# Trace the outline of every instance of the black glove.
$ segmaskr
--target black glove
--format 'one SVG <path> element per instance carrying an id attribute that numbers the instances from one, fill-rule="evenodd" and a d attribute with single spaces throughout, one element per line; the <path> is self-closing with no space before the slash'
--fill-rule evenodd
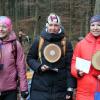
<path id="1" fill-rule="evenodd" d="M 0 64 L 0 70 L 2 70 L 4 65 L 2 64 Z"/>
<path id="2" fill-rule="evenodd" d="M 27 98 L 27 97 L 29 94 L 29 92 L 27 91 L 23 91 L 22 90 L 21 95 L 23 98 Z"/>
<path id="3" fill-rule="evenodd" d="M 41 66 L 43 65 L 40 65 L 37 71 L 40 73 L 43 73 L 41 69 Z"/>
<path id="4" fill-rule="evenodd" d="M 67 91 L 66 95 L 70 96 L 70 99 L 65 99 L 68 100 L 72 100 L 73 95 L 73 91 Z"/>

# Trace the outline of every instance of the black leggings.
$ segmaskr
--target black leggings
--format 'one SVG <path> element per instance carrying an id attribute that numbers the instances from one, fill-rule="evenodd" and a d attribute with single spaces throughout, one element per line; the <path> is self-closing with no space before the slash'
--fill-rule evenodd
<path id="1" fill-rule="evenodd" d="M 0 96 L 0 100 L 17 100 L 17 92 L 15 91 L 10 91 L 6 93 L 5 93 Z"/>

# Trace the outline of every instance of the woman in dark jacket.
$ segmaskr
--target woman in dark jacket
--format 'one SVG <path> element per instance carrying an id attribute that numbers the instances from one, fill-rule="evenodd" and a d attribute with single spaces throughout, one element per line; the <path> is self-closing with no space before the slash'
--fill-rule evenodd
<path id="1" fill-rule="evenodd" d="M 61 24 L 60 19 L 57 15 L 52 13 L 52 14 L 49 15 L 47 21 L 48 21 L 46 24 L 46 28 L 42 31 L 41 36 L 44 42 L 43 43 L 42 48 L 41 46 L 41 51 L 38 50 L 40 49 L 39 47 L 40 43 L 38 38 L 35 38 L 35 39 L 32 46 L 29 51 L 27 58 L 27 62 L 31 69 L 34 70 L 34 74 L 32 80 L 30 95 L 31 96 L 31 100 L 72 100 L 73 89 L 75 86 L 75 82 L 73 78 L 70 73 L 70 66 L 72 55 L 72 51 L 73 53 L 71 42 L 66 42 L 66 51 L 64 56 L 64 54 L 63 45 L 62 47 L 61 42 L 64 37 L 64 31 L 62 27 L 61 29 Z M 61 51 L 61 55 L 59 59 L 56 61 L 52 61 L 52 59 L 48 58 L 46 54 L 46 48 L 48 48 L 50 44 L 54 44 L 59 47 Z M 55 53 L 52 49 L 54 48 L 50 47 L 52 48 L 50 52 L 50 56 L 55 54 Z M 39 56 L 39 52 L 41 53 L 41 57 Z M 58 52 L 57 52 L 58 54 L 60 53 Z"/>

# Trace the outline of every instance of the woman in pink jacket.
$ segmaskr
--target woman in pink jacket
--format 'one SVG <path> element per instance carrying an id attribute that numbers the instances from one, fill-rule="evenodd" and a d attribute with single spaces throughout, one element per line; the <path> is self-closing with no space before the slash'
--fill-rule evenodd
<path id="1" fill-rule="evenodd" d="M 71 68 L 71 72 L 73 76 L 77 78 L 77 87 L 76 100 L 94 100 L 94 95 L 96 90 L 99 91 L 100 91 L 100 70 L 95 69 L 93 65 L 92 63 L 91 65 L 91 61 L 93 56 L 99 49 L 100 52 L 100 15 L 95 15 L 97 16 L 93 16 L 90 21 L 90 31 L 83 40 L 82 40 L 78 43 L 77 44 L 75 48 L 72 60 Z M 79 59 L 81 59 L 81 58 L 89 62 L 90 64 L 89 63 L 90 68 L 88 73 L 87 71 L 88 69 L 85 70 L 81 68 L 86 68 L 84 67 L 88 66 L 82 63 L 78 66 L 79 63 L 78 60 Z M 98 83 L 98 87 L 97 89 L 97 85 Z M 78 57 L 78 59 L 76 59 L 76 58 Z M 77 60 L 77 64 L 76 61 L 76 60 Z"/>
<path id="2" fill-rule="evenodd" d="M 5 16 L 0 16 L 0 100 L 17 100 L 17 77 L 19 77 L 20 83 L 20 88 L 21 94 L 23 98 L 26 98 L 28 94 L 28 88 L 26 76 L 26 72 L 25 63 L 24 54 L 20 43 L 16 40 L 16 36 L 14 32 L 12 30 L 12 23 L 10 18 Z"/>

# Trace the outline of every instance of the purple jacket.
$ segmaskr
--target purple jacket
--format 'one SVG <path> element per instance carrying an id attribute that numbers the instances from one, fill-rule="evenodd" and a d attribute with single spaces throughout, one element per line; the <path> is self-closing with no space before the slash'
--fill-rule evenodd
<path id="1" fill-rule="evenodd" d="M 6 40 L 0 40 L 0 64 L 3 64 L 4 65 L 2 70 L 0 70 L 0 92 L 10 90 L 16 89 L 17 85 L 16 76 L 18 71 L 18 75 L 20 80 L 20 89 L 21 91 L 25 91 L 28 90 L 28 86 L 26 76 L 26 72 L 25 59 L 23 50 L 19 42 L 17 40 L 16 44 L 17 42 L 17 57 L 16 62 L 15 64 L 14 54 L 11 52 L 13 52 L 12 43 L 11 41 L 16 40 L 16 36 L 14 32 L 10 33 Z"/>

